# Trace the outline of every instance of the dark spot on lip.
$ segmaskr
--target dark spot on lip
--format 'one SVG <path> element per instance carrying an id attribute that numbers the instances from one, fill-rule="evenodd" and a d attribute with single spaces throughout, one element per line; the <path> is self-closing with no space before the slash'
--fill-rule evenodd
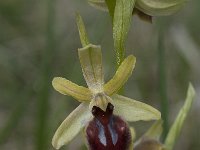
<path id="1" fill-rule="evenodd" d="M 93 116 L 97 119 L 103 124 L 108 124 L 109 120 L 113 113 L 114 107 L 111 103 L 108 103 L 108 104 L 107 108 L 105 112 L 103 110 L 96 106 L 93 106 L 92 111 Z"/>

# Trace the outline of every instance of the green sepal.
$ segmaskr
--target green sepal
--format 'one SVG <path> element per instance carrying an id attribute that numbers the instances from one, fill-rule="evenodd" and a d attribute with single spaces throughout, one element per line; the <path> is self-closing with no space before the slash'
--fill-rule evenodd
<path id="1" fill-rule="evenodd" d="M 76 13 L 76 19 L 77 25 L 79 32 L 79 34 L 82 46 L 83 47 L 87 46 L 89 44 L 89 40 L 87 34 L 83 20 L 79 13 Z"/>
<path id="2" fill-rule="evenodd" d="M 80 86 L 64 78 L 60 77 L 55 77 L 52 82 L 52 84 L 55 90 L 61 93 L 62 94 L 66 95 L 71 96 L 81 102 L 90 101 L 92 97 L 92 94 L 90 90 L 89 89 L 82 86 Z"/>
<path id="3" fill-rule="evenodd" d="M 175 121 L 170 129 L 165 141 L 165 146 L 167 150 L 172 150 L 177 139 L 180 133 L 184 122 L 189 112 L 189 111 L 191 108 L 195 95 L 195 91 L 191 83 L 190 82 L 188 89 L 186 98 L 185 102 L 183 106 L 179 112 L 178 116 L 177 116 Z"/>
<path id="4" fill-rule="evenodd" d="M 106 94 L 110 96 L 114 94 L 115 93 L 117 93 L 119 89 L 123 86 L 130 76 L 131 75 L 134 68 L 135 67 L 136 59 L 133 55 L 131 55 L 127 57 L 121 64 L 117 70 L 115 74 L 111 80 L 107 82 L 104 86 L 104 90 Z"/>
<path id="5" fill-rule="evenodd" d="M 115 94 L 111 97 L 113 99 L 113 103 L 115 108 L 114 111 L 115 114 L 124 117 L 126 121 L 133 122 L 143 120 L 143 121 L 158 120 L 162 117 L 161 116 L 160 112 L 151 106 L 141 102 L 119 95 Z"/>
<path id="6" fill-rule="evenodd" d="M 58 149 L 64 145 L 65 145 L 69 142 L 82 130 L 85 125 L 87 125 L 88 121 L 92 119 L 92 115 L 88 108 L 88 103 L 82 103 L 71 113 L 70 114 L 62 123 L 57 130 L 52 140 L 52 144 L 54 148 Z"/>
<path id="7" fill-rule="evenodd" d="M 81 65 L 84 77 L 89 88 L 93 93 L 98 93 L 103 92 L 103 87 L 104 81 L 102 63 L 102 57 L 101 48 L 102 47 L 90 44 L 85 47 L 80 49 L 78 49 L 79 58 Z"/>

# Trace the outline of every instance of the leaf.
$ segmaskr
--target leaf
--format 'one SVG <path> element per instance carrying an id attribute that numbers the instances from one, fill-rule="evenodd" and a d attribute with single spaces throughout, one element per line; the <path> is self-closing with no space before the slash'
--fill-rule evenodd
<path id="1" fill-rule="evenodd" d="M 82 18 L 79 13 L 76 13 L 76 20 L 79 32 L 79 34 L 82 46 L 84 47 L 88 45 L 89 44 L 89 40 L 87 35 L 84 23 Z"/>
<path id="2" fill-rule="evenodd" d="M 151 106 L 146 104 L 129 98 L 119 95 L 116 94 L 112 96 L 114 107 L 115 107 L 114 112 L 117 115 L 124 117 L 126 121 L 128 121 L 133 122 L 142 120 L 145 121 L 154 120 L 158 120 L 162 117 L 161 116 L 160 112 Z"/>
<path id="3" fill-rule="evenodd" d="M 88 108 L 88 103 L 82 103 L 65 119 L 57 130 L 52 140 L 52 144 L 54 148 L 58 149 L 64 145 L 65 145 L 73 139 L 81 130 L 92 117 L 92 115 Z"/>
<path id="4" fill-rule="evenodd" d="M 102 58 L 101 47 L 99 46 L 97 46 L 90 44 L 84 48 L 78 49 L 79 58 L 81 65 L 84 76 L 88 86 L 91 91 L 95 93 L 103 92 L 103 87 L 104 81 L 103 77 L 102 62 Z"/>
<path id="5" fill-rule="evenodd" d="M 191 108 L 195 95 L 195 91 L 191 83 L 190 82 L 188 89 L 186 99 L 184 105 L 179 112 L 178 116 L 177 116 L 175 121 L 170 129 L 170 130 L 167 136 L 165 141 L 165 145 L 167 150 L 172 150 L 175 143 L 177 139 L 180 134 L 180 132 L 182 128 L 184 122 L 189 112 L 189 111 Z"/>
<path id="6" fill-rule="evenodd" d="M 52 84 L 55 90 L 61 93 L 62 94 L 66 95 L 71 96 L 76 99 L 80 101 L 80 102 L 89 101 L 91 100 L 92 96 L 92 95 L 89 89 L 81 86 L 79 86 L 76 84 L 64 78 L 59 77 L 55 77 L 52 82 Z"/>
<path id="7" fill-rule="evenodd" d="M 130 26 L 131 21 L 132 17 L 132 12 L 134 7 L 135 1 L 136 0 L 116 0 L 116 4 L 115 9 L 113 23 L 113 31 L 114 47 L 116 51 L 117 58 L 117 62 L 118 66 L 120 65 L 123 60 L 125 48 L 125 43 Z"/>
<path id="8" fill-rule="evenodd" d="M 134 68 L 135 67 L 136 59 L 133 55 L 131 55 L 127 57 L 122 63 L 117 70 L 115 74 L 111 80 L 104 85 L 104 90 L 106 94 L 110 96 L 114 94 L 115 93 L 117 93 L 119 89 L 123 86 L 130 76 L 131 75 Z"/>
<path id="9" fill-rule="evenodd" d="M 179 10 L 179 9 L 183 7 L 187 0 L 137 0 L 136 3 L 136 8 L 137 8 L 141 11 L 149 15 L 153 16 L 170 15 L 174 13 Z"/>

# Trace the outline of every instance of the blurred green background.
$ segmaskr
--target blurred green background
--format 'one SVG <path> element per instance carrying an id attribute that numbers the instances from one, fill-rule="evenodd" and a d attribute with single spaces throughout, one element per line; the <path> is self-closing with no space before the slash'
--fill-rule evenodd
<path id="1" fill-rule="evenodd" d="M 46 150 L 53 149 L 51 145 L 51 139 L 56 129 L 64 119 L 79 103 L 70 97 L 62 95 L 55 91 L 51 85 L 52 78 L 56 76 L 61 76 L 81 85 L 86 85 L 82 75 L 76 49 L 81 47 L 75 20 L 75 12 L 79 11 L 83 18 L 91 41 L 102 46 L 105 77 L 106 82 L 110 79 L 114 73 L 115 69 L 115 55 L 113 47 L 111 22 L 108 13 L 97 10 L 89 6 L 86 0 L 0 0 L 0 150 Z M 160 110 L 164 99 L 168 100 L 168 109 L 165 111 L 168 117 L 170 126 L 180 108 L 183 104 L 186 94 L 188 83 L 190 81 L 194 84 L 197 94 L 196 99 L 184 126 L 180 137 L 176 145 L 175 149 L 182 150 L 199 150 L 200 146 L 199 137 L 200 139 L 200 108 L 199 94 L 200 88 L 200 13 L 200 0 L 190 0 L 182 10 L 171 16 L 153 18 L 153 24 L 145 22 L 134 16 L 127 42 L 127 54 L 134 54 L 137 58 L 137 63 L 133 74 L 126 84 L 124 95 L 147 103 L 152 105 Z M 62 149 L 79 150 L 83 145 L 83 141 L 80 135 L 67 146 Z M 134 124 L 137 130 L 137 138 L 149 127 L 150 123 L 139 122 Z"/>

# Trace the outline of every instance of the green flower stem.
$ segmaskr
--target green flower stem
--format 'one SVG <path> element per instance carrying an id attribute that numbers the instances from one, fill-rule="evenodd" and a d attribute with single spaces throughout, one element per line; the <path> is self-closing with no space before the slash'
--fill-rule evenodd
<path id="1" fill-rule="evenodd" d="M 44 150 L 48 149 L 48 126 L 48 122 L 49 98 L 50 89 L 51 85 L 51 81 L 52 77 L 50 75 L 52 71 L 53 57 L 55 53 L 54 25 L 55 21 L 54 17 L 55 17 L 54 7 L 55 5 L 55 1 L 53 0 L 47 0 L 47 16 L 47 25 L 46 44 L 47 42 L 46 50 L 44 50 L 42 63 L 41 64 L 41 70 L 40 87 L 38 95 L 38 109 L 37 107 L 38 112 L 37 116 L 38 120 L 37 124 L 36 143 L 36 149 L 39 150 Z"/>
<path id="2" fill-rule="evenodd" d="M 163 122 L 163 137 L 166 137 L 166 135 L 168 132 L 169 128 L 168 123 L 168 119 L 169 107 L 167 95 L 166 82 L 166 70 L 165 55 L 164 40 L 164 34 L 162 28 L 163 27 L 160 27 L 158 39 L 158 67 L 159 85 L 159 91 L 161 102 L 161 111 Z"/>

